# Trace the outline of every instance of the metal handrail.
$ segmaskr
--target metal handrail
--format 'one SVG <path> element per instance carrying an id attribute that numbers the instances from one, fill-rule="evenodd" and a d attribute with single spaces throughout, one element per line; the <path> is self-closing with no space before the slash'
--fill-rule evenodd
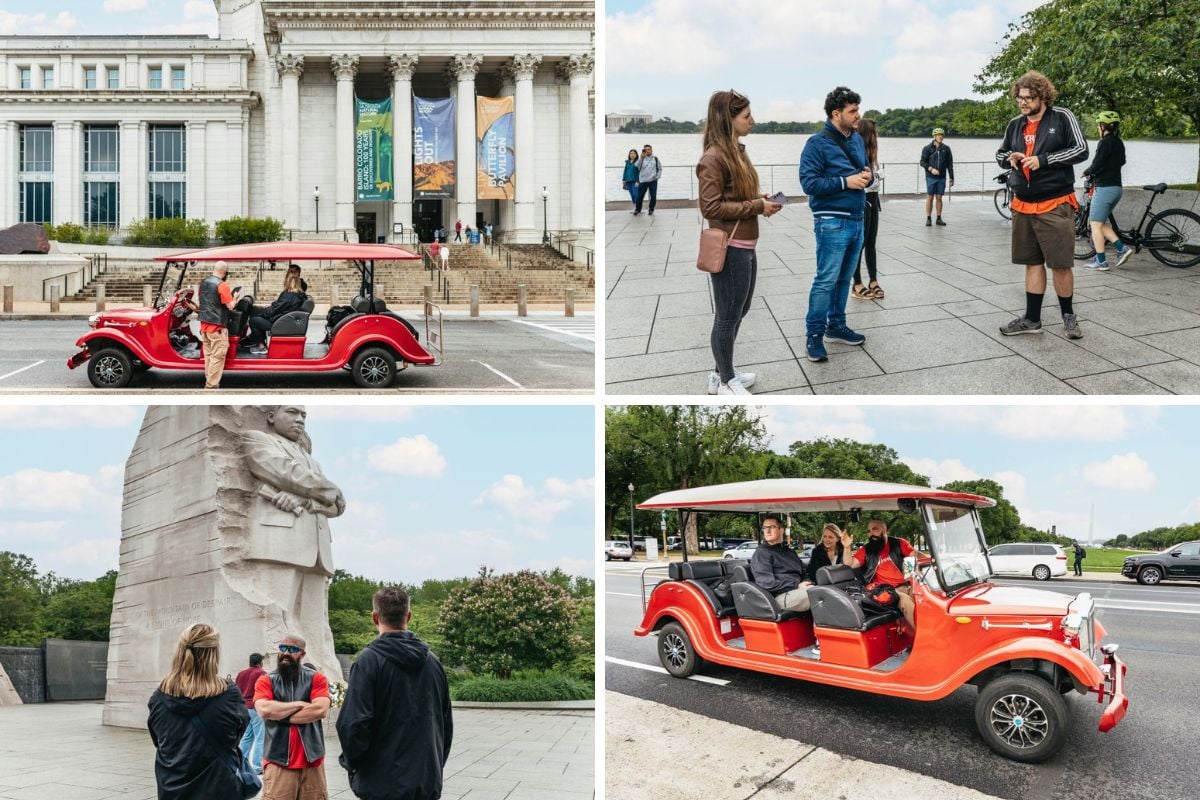
<path id="1" fill-rule="evenodd" d="M 646 590 L 647 586 L 646 581 L 646 573 L 658 570 L 669 571 L 669 564 L 661 564 L 659 565 L 654 565 L 643 568 L 640 575 L 641 587 L 642 613 L 645 614 L 647 603 Z M 661 580 L 654 583 L 654 587 L 666 581 Z"/>

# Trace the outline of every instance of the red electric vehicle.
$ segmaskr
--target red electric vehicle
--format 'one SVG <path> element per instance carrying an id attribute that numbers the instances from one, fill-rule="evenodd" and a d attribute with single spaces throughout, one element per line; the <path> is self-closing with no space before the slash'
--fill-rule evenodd
<path id="1" fill-rule="evenodd" d="M 1070 722 L 1069 693 L 1092 694 L 1103 707 L 1098 730 L 1109 731 L 1124 717 L 1128 704 L 1124 689 L 1125 664 L 1116 656 L 1117 644 L 1099 644 L 1106 634 L 1089 593 L 1072 597 L 1043 590 L 994 584 L 978 510 L 996 505 L 987 497 L 908 485 L 828 479 L 770 479 L 672 491 L 647 499 L 638 508 L 695 513 L 786 514 L 809 512 L 845 514 L 853 522 L 871 515 L 918 514 L 929 554 L 903 561 L 915 605 L 915 635 L 911 635 L 896 609 L 872 603 L 849 565 L 818 569 L 817 586 L 808 589 L 811 612 L 782 611 L 772 595 L 754 583 L 748 560 L 686 558 L 666 566 L 668 578 L 657 583 L 646 601 L 647 573 L 664 567 L 650 567 L 642 573 L 644 617 L 636 636 L 656 635 L 660 663 L 675 677 L 691 676 L 704 661 L 845 688 L 923 701 L 940 700 L 969 682 L 979 688 L 974 717 L 982 738 L 997 753 L 1020 762 L 1041 762 L 1053 756 L 1065 743 Z"/>
<path id="2" fill-rule="evenodd" d="M 360 271 L 361 286 L 342 319 L 327 331 L 323 341 L 311 341 L 307 333 L 314 302 L 309 297 L 302 309 L 288 314 L 273 323 L 265 356 L 239 350 L 238 344 L 247 331 L 254 298 L 240 293 L 229 324 L 230 345 L 224 371 L 312 372 L 347 369 L 361 388 L 384 388 L 392 385 L 398 373 L 410 365 L 441 365 L 443 353 L 443 321 L 440 307 L 426 302 L 423 317 L 425 336 L 423 346 L 417 329 L 374 296 L 374 261 L 420 259 L 414 252 L 394 245 L 312 241 L 283 241 L 207 248 L 156 258 L 165 263 L 153 308 L 104 311 L 89 318 L 90 331 L 77 341 L 80 350 L 66 362 L 70 369 L 86 363 L 91 384 L 99 388 L 120 388 L 128 385 L 134 374 L 152 369 L 204 371 L 202 344 L 188 322 L 195 308 L 193 288 L 182 288 L 190 270 L 196 284 L 207 275 L 207 270 L 194 270 L 197 265 L 218 261 L 258 263 L 260 272 L 270 262 L 348 261 Z"/>

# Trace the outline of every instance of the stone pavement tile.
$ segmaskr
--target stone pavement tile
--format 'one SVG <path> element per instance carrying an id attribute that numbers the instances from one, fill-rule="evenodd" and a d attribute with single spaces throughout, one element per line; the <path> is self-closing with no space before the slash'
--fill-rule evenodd
<path id="1" fill-rule="evenodd" d="M 463 794 L 458 794 L 451 797 L 443 793 L 443 800 L 508 800 L 512 795 L 510 790 L 501 790 L 473 789 Z"/>
<path id="2" fill-rule="evenodd" d="M 560 789 L 546 789 L 520 784 L 505 800 L 590 800 L 594 797 L 594 793 L 590 792 L 568 791 Z"/>
<path id="3" fill-rule="evenodd" d="M 706 285 L 703 291 L 699 291 L 672 295 L 663 299 L 658 305 L 655 322 L 670 318 L 713 313 L 711 295 Z M 761 305 L 761 301 L 758 297 L 752 300 L 752 307 Z"/>
<path id="4" fill-rule="evenodd" d="M 710 370 L 713 364 L 711 348 L 706 344 L 700 347 L 677 351 L 610 359 L 606 365 L 606 381 L 612 383 L 705 370 Z M 752 356 L 756 362 L 778 361 L 793 358 L 792 352 L 781 338 L 774 341 L 758 343 Z"/>
<path id="5" fill-rule="evenodd" d="M 606 313 L 606 336 L 619 333 L 621 337 L 636 336 L 649 337 L 652 331 L 656 310 L 660 303 L 658 295 L 649 297 L 631 298 L 623 302 L 616 308 L 610 308 Z"/>
<path id="6" fill-rule="evenodd" d="M 642 297 L 694 292 L 703 290 L 707 276 L 697 270 L 694 275 L 668 277 L 664 278 L 623 278 L 609 295 L 610 300 L 624 300 L 633 297 Z"/>
<path id="7" fill-rule="evenodd" d="M 1200 308 L 1200 279 L 1190 278 L 1167 279 L 1150 283 L 1140 283 L 1131 285 L 1128 290 L 1129 293 L 1189 311 Z"/>
<path id="8" fill-rule="evenodd" d="M 707 381 L 711 366 L 701 371 L 630 381 L 609 383 L 606 388 L 608 393 L 617 395 L 626 394 L 634 395 L 647 394 L 686 395 L 707 397 Z M 789 355 L 788 359 L 765 363 L 737 364 L 740 370 L 758 373 L 757 382 L 751 390 L 753 394 L 780 393 L 812 394 L 805 375 L 797 361 Z"/>
<path id="9" fill-rule="evenodd" d="M 950 315 L 937 306 L 915 306 L 896 309 L 885 309 L 880 307 L 876 301 L 863 301 L 850 298 L 847 307 L 847 321 L 852 329 L 862 332 L 869 330 L 929 321 L 949 319 Z M 795 311 L 776 312 L 776 316 L 781 319 L 781 328 L 788 337 L 802 337 L 806 334 L 805 317 L 807 310 L 807 295 L 799 305 L 799 317 L 790 317 Z M 776 308 L 772 300 L 772 309 Z"/>
<path id="10" fill-rule="evenodd" d="M 1008 314 L 1000 313 L 969 318 L 966 322 L 1003 347 L 1025 358 L 1059 378 L 1072 378 L 1088 375 L 1108 372 L 1120 366 L 1086 349 L 1082 344 L 1087 340 L 1089 330 L 1097 326 L 1087 325 L 1086 318 L 1079 323 L 1085 337 L 1081 340 L 1068 340 L 1062 335 L 1063 324 L 1043 311 L 1043 334 L 1006 337 L 998 329 L 1011 318 Z"/>
<path id="11" fill-rule="evenodd" d="M 1008 356 L 988 360 L 845 381 L 818 386 L 818 393 L 846 395 L 890 395 L 913 394 L 950 395 L 973 394 L 1034 395 L 1079 393 L 1074 388 L 1018 356 Z"/>
<path id="12" fill-rule="evenodd" d="M 1008 355 L 1010 351 L 963 320 L 950 319 L 896 326 L 870 334 L 864 347 L 883 372 L 892 373 L 963 363 Z"/>
<path id="13" fill-rule="evenodd" d="M 905 277 L 904 280 L 893 282 L 885 285 L 886 297 L 876 301 L 885 309 L 963 301 L 973 299 L 971 295 L 940 280 L 936 277 L 925 274 L 914 274 Z"/>
<path id="14" fill-rule="evenodd" d="M 989 276 L 954 267 L 939 266 L 935 268 L 931 266 L 923 270 L 924 274 L 951 287 L 965 290 L 969 290 L 979 287 L 995 285 L 996 281 Z"/>
<path id="15" fill-rule="evenodd" d="M 10 789 L 0 796 L 6 800 L 44 800 L 48 798 L 71 798 L 71 800 L 101 800 L 110 796 L 110 792 L 106 789 L 82 787 L 51 781 L 35 786 L 29 786 L 18 789 Z"/>
<path id="16" fill-rule="evenodd" d="M 965 317 L 998 312 L 1003 310 L 983 300 L 975 299 L 970 301 L 943 304 L 938 307 L 956 317 Z"/>
<path id="17" fill-rule="evenodd" d="M 1126 368 L 1170 361 L 1175 359 L 1168 352 L 1150 345 L 1145 338 L 1133 338 L 1109 329 L 1089 319 L 1086 303 L 1076 307 L 1084 337 L 1071 342 L 1074 346 L 1084 349 L 1122 368 Z M 1061 323 L 1047 326 L 1046 332 L 1058 336 L 1064 335 Z M 1017 339 L 1035 337 L 1011 337 Z M 1004 318 L 999 324 L 1008 320 Z"/>
<path id="18" fill-rule="evenodd" d="M 1139 337 L 1140 342 L 1193 363 L 1200 363 L 1200 330 L 1188 329 Z"/>
<path id="19" fill-rule="evenodd" d="M 1177 361 L 1166 363 L 1133 368 L 1131 372 L 1173 393 L 1189 395 L 1200 394 L 1200 366 L 1188 362 Z"/>
<path id="20" fill-rule="evenodd" d="M 650 277 L 664 277 L 666 273 L 666 267 L 663 262 L 634 262 L 627 264 L 621 268 L 619 277 L 641 278 Z"/>
<path id="21" fill-rule="evenodd" d="M 1090 302 L 1087 308 L 1089 318 L 1118 332 L 1133 336 L 1141 336 L 1175 330 L 1200 327 L 1200 315 L 1186 311 L 1145 298 L 1128 297 Z"/>
<path id="22" fill-rule="evenodd" d="M 829 358 L 824 362 L 812 362 L 807 359 L 804 339 L 788 339 L 793 347 L 797 348 L 798 361 L 800 368 L 818 393 L 822 391 L 819 385 L 854 379 L 880 375 L 885 373 L 862 347 L 851 346 L 829 343 L 827 347 Z"/>
<path id="23" fill-rule="evenodd" d="M 645 354 L 649 336 L 636 336 L 624 337 L 607 338 L 605 345 L 606 357 L 616 357 Z"/>
<path id="24" fill-rule="evenodd" d="M 673 350 L 681 350 L 700 345 L 709 345 L 711 332 L 713 325 L 713 317 L 711 313 L 699 315 L 661 319 L 656 319 L 650 341 L 649 352 L 661 352 Z M 768 340 L 779 336 L 779 327 L 768 313 L 750 313 L 742 320 L 737 337 L 737 346 L 741 348 L 753 342 Z"/>
<path id="25" fill-rule="evenodd" d="M 812 283 L 811 277 L 793 275 L 775 276 L 760 277 L 756 283 L 755 293 L 768 296 L 788 294 L 807 294 Z"/>
<path id="26" fill-rule="evenodd" d="M 1067 383 L 1085 394 L 1094 395 L 1137 395 L 1170 394 L 1168 391 L 1126 370 L 1085 376 L 1067 380 Z"/>

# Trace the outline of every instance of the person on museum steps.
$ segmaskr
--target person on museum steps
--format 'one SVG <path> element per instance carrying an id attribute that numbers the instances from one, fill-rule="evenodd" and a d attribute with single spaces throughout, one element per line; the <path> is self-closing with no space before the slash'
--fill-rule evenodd
<path id="1" fill-rule="evenodd" d="M 462 234 L 463 224 L 461 219 L 457 219 L 455 226 L 455 236 L 454 241 L 458 242 L 462 242 Z"/>
<path id="2" fill-rule="evenodd" d="M 300 636 L 288 635 L 280 643 L 276 670 L 259 677 L 254 696 L 255 709 L 265 722 L 263 785 L 263 800 L 327 800 L 328 794 L 324 769 L 325 745 L 321 721 L 328 713 L 331 701 L 326 676 L 304 663 L 306 642 Z"/>
<path id="3" fill-rule="evenodd" d="M 201 282 L 199 289 L 199 309 L 200 329 L 205 361 L 205 389 L 218 389 L 229 345 L 229 314 L 236 306 L 234 294 L 226 282 L 228 267 L 225 261 L 216 261 L 212 273 Z"/>
<path id="4" fill-rule="evenodd" d="M 438 658 L 407 628 L 411 620 L 410 597 L 401 587 L 386 587 L 377 591 L 372 600 L 372 621 L 380 635 L 359 656 L 350 672 L 345 701 L 337 722 L 337 733 L 343 749 L 339 761 L 349 774 L 350 784 L 355 796 L 364 800 L 437 800 L 442 794 L 444 767 L 451 748 L 453 730 L 451 706 L 446 675 Z"/>
<path id="5" fill-rule="evenodd" d="M 243 759 L 237 745 L 248 723 L 243 697 L 236 685 L 219 676 L 219 634 L 211 625 L 197 623 L 184 630 L 176 646 L 170 670 L 149 699 L 148 731 L 155 747 L 155 775 L 159 800 L 191 800 L 196 797 L 211 800 L 240 800 L 244 796 L 242 782 L 230 765 Z"/>
<path id="6" fill-rule="evenodd" d="M 249 656 L 249 666 L 238 673 L 235 682 L 242 694 L 249 722 L 241 740 L 239 748 L 255 772 L 261 775 L 263 766 L 262 759 L 264 730 L 262 720 L 254 708 L 253 697 L 258 678 L 266 674 L 262 666 L 264 658 L 262 654 L 254 653 Z"/>
<path id="7" fill-rule="evenodd" d="M 276 300 L 268 307 L 256 307 L 249 318 L 249 331 L 245 339 L 239 346 L 250 348 L 251 353 L 261 355 L 267 352 L 265 344 L 267 336 L 275 321 L 287 314 L 301 309 L 307 297 L 302 288 L 301 271 L 299 265 L 291 264 L 286 274 L 282 291 Z"/>
<path id="8" fill-rule="evenodd" d="M 747 395 L 756 378 L 755 374 L 738 372 L 734 366 L 733 351 L 741 323 L 750 310 L 757 274 L 756 246 L 759 235 L 758 215 L 770 216 L 782 209 L 782 204 L 773 202 L 760 193 L 758 175 L 739 139 L 747 135 L 754 123 L 748 98 L 732 90 L 714 92 L 709 101 L 703 142 L 704 152 L 696 167 L 700 212 L 710 227 L 721 230 L 729 238 L 723 269 L 711 274 L 714 314 L 710 343 L 714 359 L 714 371 L 708 376 L 708 394 Z"/>

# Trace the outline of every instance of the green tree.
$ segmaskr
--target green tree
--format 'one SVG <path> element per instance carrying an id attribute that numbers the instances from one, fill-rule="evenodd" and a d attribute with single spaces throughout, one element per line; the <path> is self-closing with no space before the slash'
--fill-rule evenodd
<path id="1" fill-rule="evenodd" d="M 49 597 L 44 616 L 46 633 L 48 637 L 86 641 L 108 641 L 117 572 L 111 569 L 102 577 L 92 581 L 72 581 L 60 585 Z"/>
<path id="2" fill-rule="evenodd" d="M 0 645 L 21 646 L 31 646 L 39 644 L 45 637 L 42 627 L 43 607 L 43 595 L 35 564 L 28 556 L 7 551 L 0 551 L 0 625 Z"/>
<path id="3" fill-rule="evenodd" d="M 1059 103 L 1079 113 L 1107 109 L 1119 111 L 1124 119 L 1136 124 L 1163 114 L 1188 119 L 1192 137 L 1200 130 L 1200 35 L 1200 0 L 1052 0 L 1027 12 L 1004 36 L 1001 51 L 976 75 L 975 90 L 984 94 L 1007 91 L 1013 80 L 1028 70 L 1035 69 L 1047 75 L 1059 91 Z"/>
<path id="4" fill-rule="evenodd" d="M 346 610 L 367 613 L 368 619 L 372 609 L 372 601 L 374 594 L 385 584 L 359 576 L 352 576 L 348 572 L 338 569 L 335 573 L 330 584 L 329 593 L 329 607 L 330 611 L 339 610 Z"/>
<path id="5" fill-rule="evenodd" d="M 331 609 L 329 613 L 329 622 L 334 641 L 335 652 L 352 655 L 358 653 L 377 637 L 377 630 L 372 622 L 370 611 L 364 612 L 347 609 Z"/>
<path id="6" fill-rule="evenodd" d="M 1004 498 L 1002 486 L 993 479 L 982 479 L 963 480 L 950 482 L 940 487 L 945 490 L 986 496 L 998 501 L 995 507 L 980 510 L 980 520 L 988 546 L 1025 539 L 1023 526 L 1018 511 L 1010 501 Z"/>

